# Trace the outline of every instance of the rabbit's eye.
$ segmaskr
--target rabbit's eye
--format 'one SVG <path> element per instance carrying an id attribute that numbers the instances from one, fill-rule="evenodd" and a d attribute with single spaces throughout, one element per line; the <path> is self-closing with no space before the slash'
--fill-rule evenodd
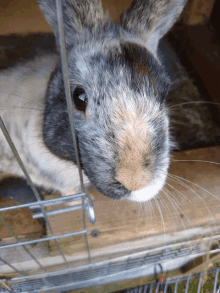
<path id="1" fill-rule="evenodd" d="M 73 98 L 76 109 L 85 113 L 87 105 L 88 100 L 85 92 L 82 88 L 78 87 L 76 87 L 73 93 Z"/>

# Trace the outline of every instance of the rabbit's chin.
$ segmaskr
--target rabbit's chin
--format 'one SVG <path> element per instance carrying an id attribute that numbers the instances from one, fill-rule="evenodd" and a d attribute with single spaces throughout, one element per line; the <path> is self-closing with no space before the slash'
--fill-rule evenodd
<path id="1" fill-rule="evenodd" d="M 155 197 L 162 189 L 166 181 L 166 177 L 167 177 L 164 173 L 164 175 L 154 179 L 148 186 L 142 189 L 136 191 L 132 191 L 128 198 L 127 199 L 131 201 L 138 202 L 143 202 L 148 201 Z"/>

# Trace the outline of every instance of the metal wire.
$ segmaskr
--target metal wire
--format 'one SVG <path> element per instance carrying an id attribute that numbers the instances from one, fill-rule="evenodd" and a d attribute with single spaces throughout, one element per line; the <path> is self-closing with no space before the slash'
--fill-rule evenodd
<path id="1" fill-rule="evenodd" d="M 51 240 L 54 240 L 64 238 L 80 235 L 86 233 L 86 230 L 80 230 L 82 231 L 73 232 L 69 233 L 61 234 L 54 236 L 53 236 L 42 238 L 37 239 L 33 240 L 25 241 L 21 242 L 21 241 L 16 243 L 4 245 L 0 246 L 0 249 L 2 249 L 16 247 L 30 244 L 34 244 Z"/>
<path id="2" fill-rule="evenodd" d="M 57 16 L 59 32 L 60 49 L 61 55 L 61 60 L 63 75 L 65 90 L 67 105 L 70 124 L 73 141 L 75 149 L 77 163 L 80 181 L 81 188 L 81 192 L 85 192 L 84 187 L 83 180 L 82 171 L 80 163 L 79 154 L 74 126 L 72 103 L 72 101 L 70 91 L 70 85 L 68 68 L 67 61 L 66 52 L 65 37 L 63 21 L 63 16 L 62 5 L 60 0 L 56 0 Z M 83 210 L 82 208 L 83 218 L 83 226 L 85 230 L 86 228 L 85 211 L 85 199 L 86 198 L 82 197 L 82 202 Z M 84 236 L 85 237 L 86 247 L 88 253 L 88 257 L 89 263 L 91 262 L 91 258 L 89 246 L 86 232 Z"/>
<path id="3" fill-rule="evenodd" d="M 72 98 L 71 100 L 70 86 L 69 75 L 67 61 L 66 52 L 65 37 L 63 21 L 63 16 L 62 5 L 60 0 L 56 0 L 57 16 L 59 33 L 60 49 L 61 62 L 63 75 L 63 79 L 64 83 L 67 106 L 69 118 L 74 147 L 75 148 L 76 158 L 78 169 L 81 187 L 81 192 L 84 192 L 84 188 L 83 181 L 82 171 L 80 163 L 79 155 L 75 130 L 73 117 Z"/>
<path id="4" fill-rule="evenodd" d="M 184 292 L 187 293 L 192 292 L 191 289 L 189 292 L 189 284 L 191 279 L 194 278 L 198 279 L 198 282 L 197 287 L 193 287 L 193 292 L 195 292 L 199 293 L 201 292 L 203 272 L 195 274 L 186 276 L 181 276 L 179 277 L 166 279 L 164 283 L 161 283 L 164 285 L 164 289 L 162 291 L 163 293 L 167 293 L 170 285 L 174 285 L 174 289 L 173 293 L 177 293 L 178 291 L 178 287 L 180 282 L 184 282 L 185 286 L 185 288 Z M 160 284 L 156 283 L 152 283 L 144 286 L 145 287 L 142 286 L 124 291 L 122 292 L 127 293 L 150 293 L 154 292 L 159 293 L 158 289 Z M 209 275 L 214 273 L 215 274 L 213 287 L 212 290 L 213 293 L 218 293 L 217 282 L 220 268 L 217 268 L 217 269 L 207 272 L 208 276 Z"/>
<path id="5" fill-rule="evenodd" d="M 0 212 L 17 209 L 20 208 L 39 209 L 41 204 L 45 207 L 46 207 L 63 204 L 66 203 L 79 200 L 79 199 L 82 200 L 83 193 L 80 193 L 76 194 L 63 197 L 47 200 L 43 200 L 39 202 L 23 204 L 11 206 L 0 208 Z M 91 223 L 94 224 L 95 222 L 95 214 L 92 202 L 90 197 L 86 195 L 86 209 L 88 217 Z M 47 212 L 47 215 L 51 215 L 61 213 L 67 212 L 73 210 L 79 209 L 79 205 L 71 207 L 65 208 L 64 208 L 49 212 Z M 40 214 L 35 214 L 34 213 L 33 218 L 38 218 Z M 83 205 L 80 205 L 81 208 L 83 208 Z M 40 215 L 43 216 L 43 214 Z"/>
<path id="6" fill-rule="evenodd" d="M 40 208 L 41 203 L 45 207 L 55 205 L 59 205 L 64 203 L 73 201 L 73 198 L 74 200 L 76 196 L 74 195 L 69 195 L 71 196 L 66 196 L 61 198 L 57 198 L 48 200 L 45 200 L 23 204 L 11 206 L 0 208 L 0 212 L 12 210 L 22 208 L 29 208 L 31 209 Z M 78 193 L 77 196 L 76 201 L 78 198 Z M 79 195 L 79 196 L 81 200 L 80 193 Z"/>
<path id="7" fill-rule="evenodd" d="M 191 277 L 190 274 L 187 278 L 186 286 L 185 289 L 185 293 L 187 293 L 189 288 L 189 285 Z"/>
<path id="8" fill-rule="evenodd" d="M 50 211 L 46 212 L 47 216 L 57 215 L 59 214 L 66 213 L 68 212 L 77 210 L 82 209 L 82 205 L 80 204 L 81 205 L 76 205 L 71 207 L 71 206 L 59 209 L 53 210 L 55 211 Z M 44 217 L 44 214 L 42 213 L 38 213 L 33 215 L 33 219 L 36 219 Z"/>
<path id="9" fill-rule="evenodd" d="M 215 293 L 215 289 L 217 286 L 217 282 L 219 273 L 219 269 L 215 275 L 214 283 L 213 288 L 213 293 Z"/>
<path id="10" fill-rule="evenodd" d="M 16 272 L 21 275 L 25 276 L 26 274 L 18 270 L 16 269 L 18 268 L 16 268 L 8 262 L 1 257 L 0 256 L 0 261 L 1 261 L 5 264 L 9 266 L 11 268 Z"/>
<path id="11" fill-rule="evenodd" d="M 47 273 L 48 279 L 52 286 L 46 290 L 41 283 L 41 279 L 24 281 L 25 282 L 19 282 L 20 286 L 19 288 L 31 288 L 31 286 L 36 289 L 40 286 L 39 288 L 45 291 L 50 290 L 57 289 L 61 289 L 65 290 L 66 287 L 70 286 L 71 289 L 76 289 L 94 285 L 98 283 L 101 284 L 106 284 L 109 279 L 113 281 L 114 276 L 117 277 L 121 274 L 121 279 L 125 275 L 126 271 L 123 271 L 123 268 L 118 266 L 118 264 L 113 264 L 111 270 L 109 270 L 108 266 L 101 266 L 97 268 L 93 266 L 88 266 L 83 272 L 75 268 L 75 272 L 71 273 L 60 274 L 60 272 L 55 272 L 58 274 L 53 276 L 51 273 Z M 167 279 L 165 285 L 164 289 L 164 293 L 167 292 L 168 285 L 174 284 L 178 293 L 178 284 L 181 282 L 186 282 L 186 287 L 185 292 L 188 292 L 189 282 L 192 277 L 197 277 L 199 280 L 198 285 L 201 289 L 202 274 L 197 274 L 190 276 L 183 276 L 176 278 Z M 134 262 L 129 268 L 125 267 L 130 276 L 134 276 L 137 271 L 137 269 L 141 272 L 146 271 L 158 261 L 158 255 L 155 260 L 151 260 L 151 263 L 146 265 L 141 262 L 142 266 L 135 265 Z M 144 292 L 147 286 L 146 292 L 149 293 L 149 288 L 151 293 L 154 288 L 160 288 L 157 284 L 153 283 L 145 286 Z M 216 270 L 208 273 L 215 272 L 215 277 L 214 286 L 217 286 L 218 275 L 220 268 Z M 26 277 L 19 277 L 14 279 L 14 281 L 21 281 L 26 279 Z M 21 292 L 34 292 L 36 291 L 27 291 L 18 291 Z M 138 292 L 136 288 L 136 291 L 127 291 L 130 292 Z M 19 285 L 17 285 L 10 284 L 15 287 Z M 168 255 L 167 259 L 171 259 Z M 41 276 L 45 277 L 45 273 Z M 139 288 L 141 293 L 143 290 Z M 149 261 L 146 259 L 146 263 Z M 31 276 L 27 276 L 27 280 L 28 278 Z M 16 290 L 12 292 L 17 292 Z M 175 254 L 172 256 L 175 257 Z"/>

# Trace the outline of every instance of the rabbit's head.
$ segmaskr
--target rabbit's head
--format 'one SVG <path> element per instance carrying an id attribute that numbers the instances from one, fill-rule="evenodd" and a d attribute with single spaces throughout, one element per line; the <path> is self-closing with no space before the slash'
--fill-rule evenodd
<path id="1" fill-rule="evenodd" d="M 166 98 L 169 87 L 169 79 L 157 55 L 157 48 L 159 40 L 167 32 L 181 12 L 186 0 L 134 0 L 129 8 L 123 13 L 120 24 L 113 24 L 107 13 L 103 12 L 101 1 L 97 0 L 62 0 L 64 20 L 64 26 L 73 109 L 73 114 L 78 142 L 81 162 L 83 170 L 95 187 L 103 194 L 115 199 L 127 199 L 139 202 L 149 200 L 159 193 L 165 182 L 170 161 L 169 157 L 172 144 L 169 133 L 169 120 L 166 105 Z M 61 67 L 60 63 L 51 77 L 47 93 L 47 99 L 44 120 L 44 142 L 54 154 L 67 160 L 76 161 L 69 122 Z M 47 19 L 54 31 L 59 47 L 55 0 L 38 0 L 39 4 Z"/>

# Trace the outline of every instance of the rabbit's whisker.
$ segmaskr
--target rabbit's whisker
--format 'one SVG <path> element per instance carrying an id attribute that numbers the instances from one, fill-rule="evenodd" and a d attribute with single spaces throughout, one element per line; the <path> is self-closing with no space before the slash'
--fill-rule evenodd
<path id="1" fill-rule="evenodd" d="M 201 213 L 197 208 L 187 197 L 188 196 L 186 196 L 181 192 L 170 184 L 168 183 L 165 184 L 167 185 L 171 188 L 177 193 L 181 195 L 179 196 L 181 196 L 187 200 L 190 204 L 192 204 L 195 209 L 200 213 Z M 173 179 L 173 181 L 174 181 L 180 184 L 181 183 Z M 170 177 L 169 179 L 171 179 Z"/>
<path id="2" fill-rule="evenodd" d="M 178 201 L 173 197 L 171 195 L 173 194 L 169 194 L 169 191 L 165 188 L 163 191 L 164 194 L 168 200 L 169 200 L 176 212 L 177 217 L 180 219 L 184 228 L 185 231 L 186 229 L 186 227 L 183 221 L 183 220 L 179 214 L 178 209 L 182 212 L 189 223 L 192 228 L 194 227 L 194 226 L 187 215 L 186 214 L 182 208 L 178 205 Z"/>
<path id="3" fill-rule="evenodd" d="M 182 218 L 179 214 L 178 209 L 181 211 L 193 229 L 194 226 L 192 222 L 191 222 L 189 218 L 183 210 L 178 204 L 178 202 L 176 203 L 175 199 L 169 195 L 169 193 L 167 189 L 166 191 L 166 187 L 163 191 L 164 194 L 168 200 L 169 200 L 173 207 L 176 213 L 177 217 L 178 218 L 179 218 L 182 223 L 182 224 L 184 228 L 185 231 L 186 229 L 186 227 Z M 188 235 L 187 234 L 187 238 L 190 244 L 190 247 L 193 247 L 193 244 L 190 243 L 190 239 Z M 195 261 L 194 259 L 194 263 L 195 265 Z"/>
<path id="4" fill-rule="evenodd" d="M 213 164 L 218 165 L 220 165 L 220 163 L 215 162 L 211 161 L 201 160 L 181 160 L 171 159 L 172 161 L 177 162 L 200 162 Z"/>
<path id="5" fill-rule="evenodd" d="M 173 108 L 178 107 L 183 105 L 192 104 L 207 104 L 220 105 L 220 103 L 216 102 L 202 101 L 193 101 L 195 102 L 191 101 L 193 102 L 186 102 L 178 104 L 171 106 L 169 106 L 169 108 Z"/>
<path id="6" fill-rule="evenodd" d="M 204 188 L 203 188 L 200 186 L 186 179 L 175 175 L 169 174 L 168 173 L 168 178 L 179 183 L 179 184 L 183 186 L 189 190 L 197 196 L 202 202 L 208 211 L 211 217 L 213 222 L 214 222 L 214 226 L 215 224 L 215 217 L 214 219 L 212 212 L 211 214 L 210 210 L 205 202 L 200 195 L 196 192 L 190 187 L 186 184 L 180 181 L 185 181 L 192 184 L 197 187 L 198 187 L 203 190 L 207 192 L 217 199 L 215 195 L 214 195 L 210 192 Z"/>
<path id="7" fill-rule="evenodd" d="M 42 113 L 42 110 L 41 109 L 26 107 L 12 106 L 0 106 L 0 108 L 4 108 L 15 109 L 25 109 L 30 110 L 41 111 Z"/>
<path id="8" fill-rule="evenodd" d="M 44 109 L 44 105 L 35 101 L 35 100 L 30 99 L 23 96 L 7 92 L 0 90 L 0 92 L 7 94 L 11 96 L 16 96 L 23 99 L 30 101 L 42 107 L 42 109 Z"/>
<path id="9" fill-rule="evenodd" d="M 161 210 L 160 205 L 157 199 L 155 198 L 153 199 L 156 204 L 161 217 L 162 222 L 163 226 L 164 236 L 164 241 L 163 239 L 164 243 L 164 247 L 166 244 L 166 229 L 164 220 L 163 215 Z"/>

